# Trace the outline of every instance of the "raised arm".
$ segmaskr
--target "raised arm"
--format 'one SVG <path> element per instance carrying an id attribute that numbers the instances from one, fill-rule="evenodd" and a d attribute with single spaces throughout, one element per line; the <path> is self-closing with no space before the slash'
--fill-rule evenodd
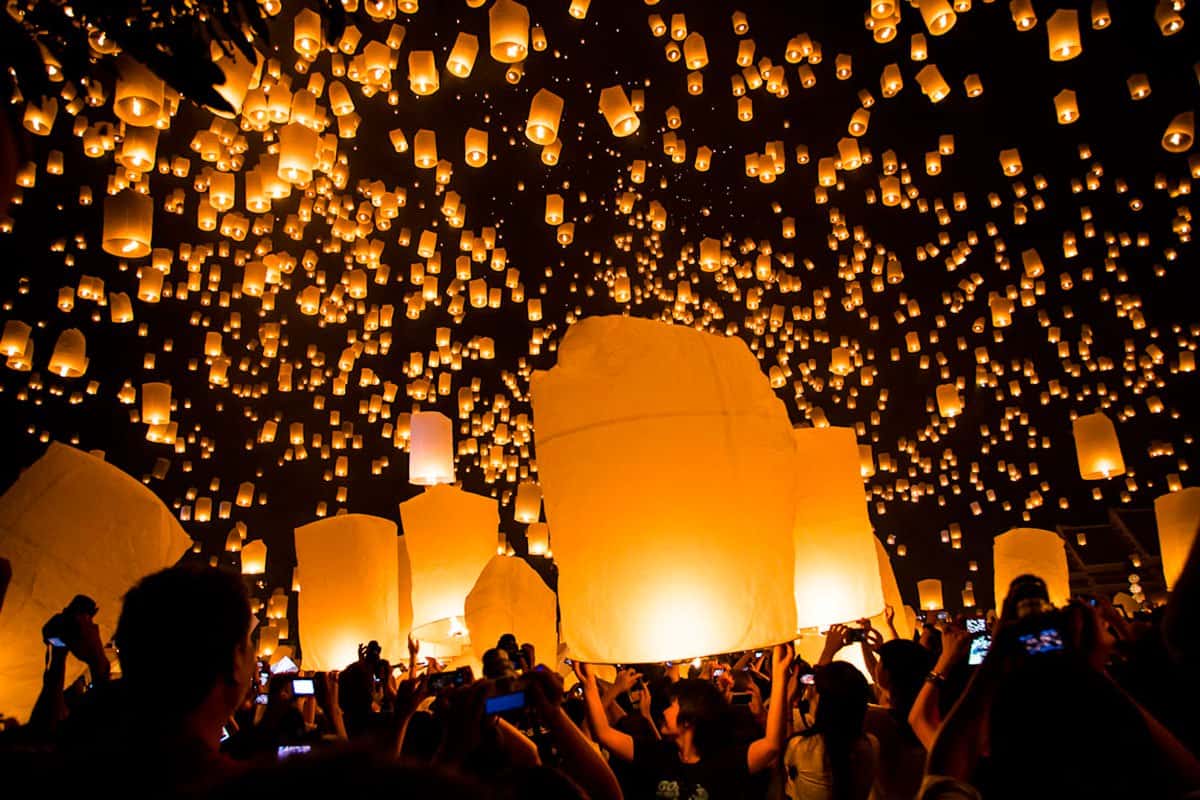
<path id="1" fill-rule="evenodd" d="M 752 742 L 747 752 L 747 766 L 750 772 L 755 773 L 773 766 L 783 751 L 786 730 L 785 717 L 787 710 L 787 690 L 788 676 L 794 657 L 794 649 L 791 643 L 775 646 L 773 653 L 771 691 L 767 714 L 766 731 L 764 737 Z"/>
<path id="2" fill-rule="evenodd" d="M 625 761 L 632 761 L 634 757 L 634 741 L 632 737 L 612 727 L 608 719 L 596 681 L 595 675 L 588 664 L 577 664 L 577 673 L 584 690 L 584 699 L 588 720 L 596 740 L 613 754 Z"/>
<path id="3" fill-rule="evenodd" d="M 533 706 L 552 738 L 564 772 L 583 788 L 591 800 L 621 800 L 622 794 L 619 783 L 608 764 L 579 728 L 574 724 L 561 707 L 562 698 L 561 679 L 550 670 L 541 669 L 528 672 L 524 678 L 525 689 Z"/>
<path id="4" fill-rule="evenodd" d="M 931 749 L 943 720 L 940 710 L 940 701 L 942 685 L 948 672 L 968 655 L 971 638 L 964 629 L 952 625 L 942 632 L 942 652 L 911 708 L 908 719 L 910 725 L 914 733 L 927 750 Z"/>

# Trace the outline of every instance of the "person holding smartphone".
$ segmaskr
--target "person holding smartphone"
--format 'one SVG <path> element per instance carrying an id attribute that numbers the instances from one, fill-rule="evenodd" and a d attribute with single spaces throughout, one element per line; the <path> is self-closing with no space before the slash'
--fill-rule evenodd
<path id="1" fill-rule="evenodd" d="M 748 743 L 734 740 L 729 726 L 730 708 L 720 690 L 709 680 L 683 679 L 671 687 L 671 703 L 662 711 L 661 740 L 637 740 L 611 726 L 605 713 L 595 675 L 589 665 L 579 663 L 575 669 L 583 686 L 588 721 L 597 740 L 616 758 L 635 764 L 643 777 L 637 796 L 707 797 L 713 800 L 741 797 L 750 775 L 769 768 L 775 764 L 782 750 L 785 726 L 784 719 L 787 675 L 795 653 L 790 644 L 775 646 L 772 662 L 772 688 L 765 736 Z"/>

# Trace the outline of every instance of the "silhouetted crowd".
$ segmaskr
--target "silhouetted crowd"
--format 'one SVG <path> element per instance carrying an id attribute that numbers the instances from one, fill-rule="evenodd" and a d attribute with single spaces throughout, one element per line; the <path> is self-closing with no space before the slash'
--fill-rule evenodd
<path id="1" fill-rule="evenodd" d="M 1195 549 L 1167 604 L 1130 615 L 1101 597 L 1079 597 L 1055 608 L 1041 579 L 1027 574 L 1014 580 L 998 613 L 923 618 L 913 639 L 898 636 L 890 607 L 880 631 L 867 620 L 829 627 L 815 664 L 799 659 L 792 644 L 680 663 L 597 666 L 539 653 L 506 634 L 482 658 L 482 675 L 420 656 L 420 643 L 410 640 L 407 654 L 382 653 L 377 642 L 361 644 L 357 660 L 338 671 L 308 674 L 287 659 L 256 659 L 250 601 L 240 579 L 214 569 L 181 565 L 149 576 L 127 591 L 114 638 L 120 676 L 114 676 L 87 597 L 80 597 L 47 623 L 44 686 L 27 723 L 6 720 L 0 738 L 0 783 L 5 797 L 60 796 L 81 792 L 135 796 L 289 797 L 588 798 L 883 800 L 954 798 L 1200 798 L 1200 724 L 1194 687 L 1200 666 L 1200 550 Z M 66 685 L 68 653 L 88 666 L 85 677 Z"/>

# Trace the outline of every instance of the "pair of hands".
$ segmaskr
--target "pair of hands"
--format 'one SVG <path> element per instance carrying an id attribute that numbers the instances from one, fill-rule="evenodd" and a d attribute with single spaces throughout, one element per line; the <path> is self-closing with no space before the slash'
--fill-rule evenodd
<path id="1" fill-rule="evenodd" d="M 861 642 L 864 649 L 877 650 L 883 643 L 883 638 L 881 633 L 873 628 L 869 619 L 865 618 L 858 620 L 858 628 L 853 628 L 844 624 L 833 624 L 827 631 L 822 659 L 823 663 L 830 661 L 836 653 L 844 647 L 857 641 Z M 861 629 L 861 639 L 858 632 Z"/>

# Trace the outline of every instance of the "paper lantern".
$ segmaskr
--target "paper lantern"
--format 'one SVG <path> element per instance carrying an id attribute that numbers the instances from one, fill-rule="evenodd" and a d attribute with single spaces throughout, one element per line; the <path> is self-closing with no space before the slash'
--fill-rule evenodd
<path id="1" fill-rule="evenodd" d="M 149 196 L 128 189 L 105 198 L 102 243 L 103 252 L 123 258 L 142 258 L 150 253 L 153 222 L 153 199 Z"/>
<path id="2" fill-rule="evenodd" d="M 1193 145 L 1195 128 L 1194 119 L 1194 112 L 1189 111 L 1176 115 L 1167 127 L 1162 139 L 1162 147 L 1169 152 L 1176 153 L 1186 152 Z"/>
<path id="3" fill-rule="evenodd" d="M 153 425 L 169 423 L 170 419 L 172 386 L 168 383 L 158 382 L 148 382 L 141 385 L 141 418 L 144 423 Z"/>
<path id="4" fill-rule="evenodd" d="M 1057 606 L 1064 606 L 1070 598 L 1069 571 L 1064 543 L 1059 535 L 1052 531 L 1029 528 L 1017 528 L 994 538 L 993 542 L 995 609 L 1002 609 L 1009 586 L 1014 578 L 1026 574 L 1035 575 L 1046 582 L 1051 603 Z"/>
<path id="5" fill-rule="evenodd" d="M 459 32 L 447 60 L 447 68 L 451 73 L 460 78 L 470 77 L 479 50 L 478 37 L 465 32 Z"/>
<path id="6" fill-rule="evenodd" d="M 528 10 L 525 6 L 510 0 L 497 0 L 489 10 L 489 24 L 490 52 L 494 60 L 507 64 L 513 64 L 523 61 L 528 54 L 530 17 Z"/>
<path id="7" fill-rule="evenodd" d="M 1156 498 L 1154 505 L 1158 530 L 1162 568 L 1168 591 L 1172 590 L 1181 573 L 1195 541 L 1200 521 L 1200 487 L 1193 487 L 1171 492 Z"/>
<path id="8" fill-rule="evenodd" d="M 154 126 L 162 112 L 164 101 L 164 83 L 147 68 L 128 56 L 122 56 L 119 60 L 117 68 L 118 76 L 114 93 L 113 110 L 117 117 L 127 124 L 138 127 Z"/>
<path id="9" fill-rule="evenodd" d="M 419 129 L 414 136 L 414 163 L 418 168 L 431 169 L 437 166 L 438 159 L 437 152 L 436 135 L 434 131 L 426 129 Z"/>
<path id="10" fill-rule="evenodd" d="M 599 108 L 609 125 L 614 135 L 621 137 L 627 136 L 637 131 L 640 125 L 640 120 L 629 101 L 624 90 L 621 86 L 611 86 L 602 90 L 599 99 Z"/>
<path id="11" fill-rule="evenodd" d="M 1155 20 L 1163 36 L 1171 36 L 1183 28 L 1184 21 L 1178 10 L 1183 7 L 1175 0 L 1158 0 L 1155 10 Z"/>
<path id="12" fill-rule="evenodd" d="M 911 639 L 913 634 L 913 621 L 906 612 L 890 558 L 885 547 L 876 537 L 874 543 L 882 591 L 885 604 L 891 606 L 894 612 L 893 623 L 900 637 L 904 639 Z M 884 629 L 880 626 L 885 624 L 885 620 L 881 618 L 878 624 L 873 625 L 878 629 Z"/>
<path id="13" fill-rule="evenodd" d="M 464 138 L 464 148 L 465 154 L 464 159 L 469 166 L 480 167 L 487 163 L 488 157 L 488 135 L 487 131 L 469 127 Z"/>
<path id="14" fill-rule="evenodd" d="M 1074 420 L 1072 427 L 1080 473 L 1083 480 L 1100 480 L 1124 474 L 1125 468 L 1118 438 L 1112 422 L 1101 412 L 1081 416 Z"/>
<path id="15" fill-rule="evenodd" d="M 527 546 L 528 554 L 532 556 L 545 556 L 549 554 L 549 527 L 546 523 L 538 522 L 534 522 L 529 525 L 526 532 Z"/>
<path id="16" fill-rule="evenodd" d="M 261 540 L 254 540 L 244 544 L 241 557 L 241 571 L 243 575 L 259 575 L 266 572 L 267 544 Z"/>
<path id="17" fill-rule="evenodd" d="M 923 92 L 933 103 L 937 103 L 944 99 L 950 93 L 950 88 L 935 64 L 928 64 L 916 74 L 916 78 Z"/>
<path id="18" fill-rule="evenodd" d="M 279 155 L 277 173 L 278 177 L 291 184 L 302 185 L 310 182 L 317 164 L 320 147 L 320 136 L 317 131 L 304 125 L 293 122 L 279 130 Z"/>
<path id="19" fill-rule="evenodd" d="M 515 503 L 515 520 L 524 523 L 532 523 L 537 522 L 540 516 L 542 499 L 541 485 L 528 481 L 524 481 L 518 485 Z"/>
<path id="20" fill-rule="evenodd" d="M 412 92 L 419 96 L 425 96 L 433 94 L 438 91 L 440 84 L 433 51 L 425 50 L 414 50 L 409 53 L 408 61 L 409 69 L 409 85 Z"/>
<path id="21" fill-rule="evenodd" d="M 946 383 L 938 386 L 936 390 L 936 400 L 940 415 L 944 417 L 953 417 L 958 415 L 962 412 L 963 406 L 956 384 Z"/>
<path id="22" fill-rule="evenodd" d="M 922 610 L 929 611 L 939 610 L 943 608 L 942 592 L 942 583 L 940 579 L 923 579 L 918 582 L 918 593 L 920 606 Z"/>
<path id="23" fill-rule="evenodd" d="M 545 89 L 541 89 L 532 98 L 525 131 L 527 138 L 539 145 L 546 145 L 555 140 L 558 135 L 559 124 L 563 108 L 563 98 Z"/>
<path id="24" fill-rule="evenodd" d="M 412 571 L 413 630 L 443 622 L 443 633 L 450 633 L 451 620 L 462 617 L 464 600 L 483 568 L 493 556 L 498 526 L 497 506 L 494 500 L 466 492 L 453 486 L 430 486 L 415 497 L 399 505 L 406 547 Z M 425 634 L 430 642 L 446 641 L 448 637 Z"/>
<path id="25" fill-rule="evenodd" d="M 857 441 L 851 428 L 827 427 L 795 429 L 793 433 L 797 464 L 796 512 L 794 534 L 796 559 L 794 580 L 798 628 L 821 627 L 878 615 L 885 607 L 875 550 L 875 539 L 865 504 Z"/>
<path id="26" fill-rule="evenodd" d="M 1057 121 L 1061 124 L 1071 124 L 1079 119 L 1079 114 L 1078 105 L 1075 92 L 1064 89 L 1054 97 L 1055 108 Z"/>
<path id="27" fill-rule="evenodd" d="M 755 648 L 792 639 L 796 630 L 793 560 L 780 554 L 790 554 L 794 521 L 795 457 L 787 415 L 743 341 L 637 318 L 597 317 L 574 323 L 560 344 L 556 368 L 533 374 L 531 385 L 539 470 L 548 522 L 554 532 L 563 637 L 578 660 L 606 663 L 647 663 Z M 603 564 L 605 580 L 596 580 L 596 566 Z M 754 529 L 753 538 L 737 535 Z"/>
<path id="28" fill-rule="evenodd" d="M 1057 9 L 1046 22 L 1048 38 L 1050 60 L 1056 62 L 1070 60 L 1078 56 L 1082 51 L 1082 46 L 1078 21 L 1078 11 L 1066 9 Z"/>
<path id="29" fill-rule="evenodd" d="M 956 23 L 957 15 L 948 0 L 920 0 L 919 9 L 926 27 L 932 35 L 939 36 L 949 31 Z"/>
<path id="30" fill-rule="evenodd" d="M 503 635 L 512 633 L 519 644 L 532 643 L 538 661 L 553 662 L 558 650 L 556 597 L 534 570 L 520 559 L 494 555 L 481 572 L 464 600 L 465 625 L 470 632 L 472 650 L 477 658 L 482 660 L 484 653 L 495 646 Z"/>
<path id="31" fill-rule="evenodd" d="M 86 372 L 89 360 L 86 356 L 86 341 L 82 332 L 77 329 L 71 328 L 63 331 L 58 337 L 48 365 L 49 370 L 63 378 L 73 378 L 80 377 Z"/>
<path id="32" fill-rule="evenodd" d="M 143 576 L 174 564 L 192 544 L 166 505 L 137 480 L 93 455 L 53 442 L 44 455 L 24 472 L 0 499 L 0 551 L 12 564 L 12 578 L 0 617 L 0 706 L 7 715 L 26 720 L 41 689 L 45 654 L 39 646 L 42 625 L 80 592 L 92 597 L 101 608 L 95 619 L 102 643 L 111 640 L 125 592 Z M 83 673 L 85 666 L 71 659 L 67 671 L 68 683 Z"/>
<path id="33" fill-rule="evenodd" d="M 410 575 L 400 573 L 399 540 L 395 523 L 388 520 L 361 514 L 344 514 L 305 525 L 294 530 L 297 567 L 305 573 L 304 591 L 297 596 L 297 614 L 303 669 L 319 671 L 342 669 L 357 660 L 357 646 L 373 640 L 379 641 L 384 657 L 394 662 L 402 660 L 406 652 L 405 636 L 411 626 Z M 406 606 L 410 614 L 404 619 L 403 610 Z"/>
<path id="34" fill-rule="evenodd" d="M 24 352 L 29 341 L 32 327 L 20 320 L 10 319 L 5 324 L 2 337 L 0 337 L 0 354 L 7 357 L 18 356 Z"/>
<path id="35" fill-rule="evenodd" d="M 708 65 L 708 57 L 705 40 L 702 35 L 694 31 L 685 38 L 683 45 L 684 62 L 690 70 L 698 70 Z"/>

